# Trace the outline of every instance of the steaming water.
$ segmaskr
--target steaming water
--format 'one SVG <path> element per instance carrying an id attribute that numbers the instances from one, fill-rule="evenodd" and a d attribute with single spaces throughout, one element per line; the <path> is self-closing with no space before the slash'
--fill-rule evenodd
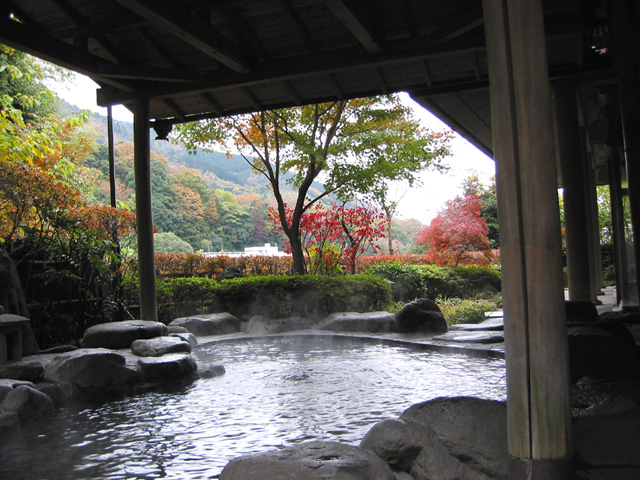
<path id="1" fill-rule="evenodd" d="M 398 345 L 334 337 L 287 337 L 213 344 L 200 347 L 197 355 L 206 363 L 225 364 L 227 375 L 211 379 L 200 379 L 190 386 L 171 393 L 150 393 L 78 411 L 63 410 L 56 417 L 29 425 L 18 435 L 0 437 L 0 479 L 44 480 L 75 479 L 187 479 L 216 478 L 228 460 L 240 455 L 317 439 L 333 440 L 356 445 L 372 426 L 383 419 L 396 417 L 412 404 L 442 396 L 464 395 L 503 400 L 505 396 L 504 361 L 472 358 L 463 355 L 441 354 Z"/>

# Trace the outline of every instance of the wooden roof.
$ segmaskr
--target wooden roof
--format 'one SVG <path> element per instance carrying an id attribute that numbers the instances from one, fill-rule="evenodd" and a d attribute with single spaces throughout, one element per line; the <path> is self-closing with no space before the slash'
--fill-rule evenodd
<path id="1" fill-rule="evenodd" d="M 201 118 L 403 91 L 407 92 L 488 153 L 491 149 L 487 61 L 481 0 L 2 0 L 0 8 L 0 42 L 87 75 L 99 83 L 98 105 L 129 104 L 138 94 L 150 98 L 150 118 L 182 122 Z M 599 28 L 605 21 L 599 1 L 557 0 L 544 2 L 550 77 L 555 81 L 607 81 L 610 75 L 609 64 L 592 49 Z"/>

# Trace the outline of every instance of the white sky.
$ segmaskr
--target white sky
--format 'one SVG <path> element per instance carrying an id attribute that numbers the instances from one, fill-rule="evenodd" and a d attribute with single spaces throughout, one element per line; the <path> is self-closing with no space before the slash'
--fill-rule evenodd
<path id="1" fill-rule="evenodd" d="M 422 186 L 413 188 L 406 192 L 398 206 L 397 217 L 406 219 L 415 218 L 427 225 L 443 206 L 446 201 L 461 193 L 460 186 L 465 178 L 476 171 L 484 184 L 495 174 L 495 165 L 492 160 L 460 136 L 458 134 L 452 143 L 452 155 L 447 161 L 451 168 L 446 174 L 426 171 L 422 175 Z M 86 76 L 75 75 L 74 81 L 50 86 L 64 100 L 83 109 L 94 111 L 106 116 L 108 109 L 96 105 L 96 84 Z M 424 127 L 438 131 L 450 128 L 428 111 L 411 100 L 407 94 L 401 94 L 403 101 L 411 105 L 416 116 Z M 121 106 L 113 106 L 113 117 L 119 120 L 133 122 L 132 112 Z M 398 197 L 404 192 L 398 189 Z"/>

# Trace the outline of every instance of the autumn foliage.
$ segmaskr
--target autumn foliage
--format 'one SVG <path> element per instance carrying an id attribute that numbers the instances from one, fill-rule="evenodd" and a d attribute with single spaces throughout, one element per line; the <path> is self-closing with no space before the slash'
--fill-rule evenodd
<path id="1" fill-rule="evenodd" d="M 425 245 L 428 262 L 443 266 L 453 266 L 474 264 L 479 265 L 489 265 L 494 259 L 494 253 L 490 248 L 487 224 L 481 216 L 482 203 L 478 196 L 471 194 L 465 194 L 464 197 L 448 201 L 442 211 L 433 219 L 431 223 L 416 235 L 415 240 L 416 244 Z"/>
<path id="2" fill-rule="evenodd" d="M 379 251 L 379 247 L 376 243 L 377 239 L 383 238 L 388 230 L 388 222 L 382 214 L 363 206 L 349 207 L 333 203 L 328 207 L 317 203 L 302 214 L 300 222 L 300 233 L 309 273 L 328 274 L 346 271 L 352 274 L 356 272 L 356 259 L 370 250 L 374 255 Z M 277 234 L 282 232 L 280 217 L 275 209 L 270 208 L 270 216 Z M 287 222 L 291 222 L 293 218 L 293 210 L 285 206 Z M 284 249 L 286 253 L 291 253 L 291 245 L 285 240 Z"/>

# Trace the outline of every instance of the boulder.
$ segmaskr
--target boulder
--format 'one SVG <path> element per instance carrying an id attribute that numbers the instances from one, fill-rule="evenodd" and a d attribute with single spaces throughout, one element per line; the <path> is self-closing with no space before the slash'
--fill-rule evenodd
<path id="1" fill-rule="evenodd" d="M 260 335 L 271 334 L 310 329 L 313 325 L 310 320 L 297 316 L 279 319 L 271 319 L 260 315 L 251 316 L 247 326 L 247 333 L 254 335 Z"/>
<path id="2" fill-rule="evenodd" d="M 416 332 L 431 333 L 439 333 L 446 332 L 448 329 L 446 321 L 441 311 L 434 301 L 426 298 L 421 298 L 407 304 L 397 313 L 396 318 L 398 332 L 403 333 L 412 333 Z"/>
<path id="3" fill-rule="evenodd" d="M 333 313 L 322 319 L 316 327 L 319 330 L 323 330 L 341 332 L 353 331 L 354 332 L 392 332 L 396 331 L 396 322 L 395 315 L 387 312 L 371 312 L 365 313 L 344 312 L 340 313 Z"/>
<path id="4" fill-rule="evenodd" d="M 35 385 L 31 382 L 18 380 L 0 378 L 0 403 L 7 394 L 15 388 L 21 385 L 28 386 L 35 389 Z"/>
<path id="5" fill-rule="evenodd" d="M 198 345 L 198 341 L 194 334 L 190 333 L 187 331 L 188 332 L 180 333 L 169 333 L 169 336 L 178 338 L 185 342 L 186 342 L 193 348 L 194 348 Z"/>
<path id="6" fill-rule="evenodd" d="M 54 358 L 45 368 L 45 380 L 60 383 L 69 383 L 81 388 L 103 388 L 120 387 L 134 384 L 140 380 L 139 373 L 125 365 L 125 357 L 119 353 L 104 349 L 79 349 L 74 351 L 62 354 Z"/>
<path id="7" fill-rule="evenodd" d="M 16 412 L 10 412 L 0 411 L 0 434 L 16 432 L 20 430 L 20 420 Z"/>
<path id="8" fill-rule="evenodd" d="M 435 433 L 431 428 L 412 422 L 407 422 L 399 420 L 386 420 L 374 426 L 365 436 L 360 444 L 361 448 L 370 450 L 394 468 L 407 473 L 415 480 L 456 480 L 460 479 L 471 480 L 487 480 L 491 478 L 476 470 L 451 454 L 447 447 L 442 444 Z"/>
<path id="9" fill-rule="evenodd" d="M 181 326 L 173 325 L 168 325 L 168 333 L 169 335 L 174 334 L 187 333 L 191 333 L 187 329 Z"/>
<path id="10" fill-rule="evenodd" d="M 240 332 L 241 320 L 227 312 L 223 313 L 199 315 L 177 318 L 170 323 L 168 327 L 173 327 L 178 326 L 183 327 L 196 336 L 219 335 Z"/>
<path id="11" fill-rule="evenodd" d="M 220 480 L 287 480 L 291 479 L 318 480 L 395 480 L 396 477 L 385 462 L 372 453 L 356 447 L 335 442 L 316 441 L 301 444 L 269 452 L 238 457 L 227 464 L 220 475 Z"/>
<path id="12" fill-rule="evenodd" d="M 637 408 L 612 414 L 580 416 L 572 425 L 572 433 L 575 461 L 584 468 L 631 468 L 640 469 L 640 455 L 638 455 L 638 447 L 640 443 L 640 410 Z"/>
<path id="13" fill-rule="evenodd" d="M 135 340 L 131 345 L 132 354 L 142 357 L 158 357 L 170 353 L 191 353 L 191 345 L 178 337 L 168 336 L 164 336 L 151 339 L 145 339 Z"/>
<path id="14" fill-rule="evenodd" d="M 191 377 L 197 370 L 197 365 L 195 360 L 190 354 L 174 353 L 165 355 L 161 357 L 145 357 L 138 360 L 138 368 L 144 379 L 148 382 L 168 382 Z"/>
<path id="15" fill-rule="evenodd" d="M 54 408 L 54 403 L 47 395 L 35 389 L 25 385 L 20 385 L 15 388 L 5 396 L 0 406 L 0 411 L 16 413 L 20 420 L 36 418 L 44 416 L 53 412 Z"/>
<path id="16" fill-rule="evenodd" d="M 224 375 L 227 371 L 223 365 L 208 365 L 203 367 L 199 368 L 198 373 L 201 378 L 212 378 Z"/>
<path id="17" fill-rule="evenodd" d="M 627 330 L 627 335 L 623 334 L 618 335 L 597 326 L 574 326 L 568 328 L 569 363 L 570 367 L 570 383 L 575 383 L 581 378 L 587 376 L 597 377 L 601 379 L 625 376 L 640 376 L 640 364 L 635 343 Z M 611 324 L 618 328 L 623 327 L 619 325 Z"/>
<path id="18" fill-rule="evenodd" d="M 474 331 L 504 331 L 504 321 L 503 317 L 488 317 L 487 319 L 479 323 L 475 324 L 456 324 L 449 327 L 449 330 Z"/>
<path id="19" fill-rule="evenodd" d="M 68 406 L 76 402 L 80 394 L 79 390 L 75 385 L 68 383 L 63 383 L 43 382 L 36 386 L 37 389 L 48 396 L 53 402 L 56 408 Z"/>
<path id="20" fill-rule="evenodd" d="M 565 313 L 567 322 L 595 322 L 600 318 L 596 307 L 594 303 L 589 301 L 575 301 L 565 300 Z"/>
<path id="21" fill-rule="evenodd" d="M 14 379 L 35 382 L 41 379 L 43 375 L 44 369 L 43 365 L 39 361 L 33 360 L 23 360 L 0 365 L 0 378 Z"/>
<path id="22" fill-rule="evenodd" d="M 470 397 L 454 397 L 452 398 L 440 398 L 415 405 L 406 410 L 400 417 L 401 421 L 415 423 L 431 429 L 440 443 L 448 450 L 449 454 L 471 469 L 490 478 L 506 478 L 508 461 L 506 414 L 506 403 Z"/>
<path id="23" fill-rule="evenodd" d="M 87 329 L 82 340 L 82 348 L 107 348 L 111 349 L 130 348 L 134 340 L 141 339 L 148 339 L 162 336 L 167 334 L 167 327 L 163 324 L 159 322 L 140 320 L 106 323 L 93 326 Z"/>

